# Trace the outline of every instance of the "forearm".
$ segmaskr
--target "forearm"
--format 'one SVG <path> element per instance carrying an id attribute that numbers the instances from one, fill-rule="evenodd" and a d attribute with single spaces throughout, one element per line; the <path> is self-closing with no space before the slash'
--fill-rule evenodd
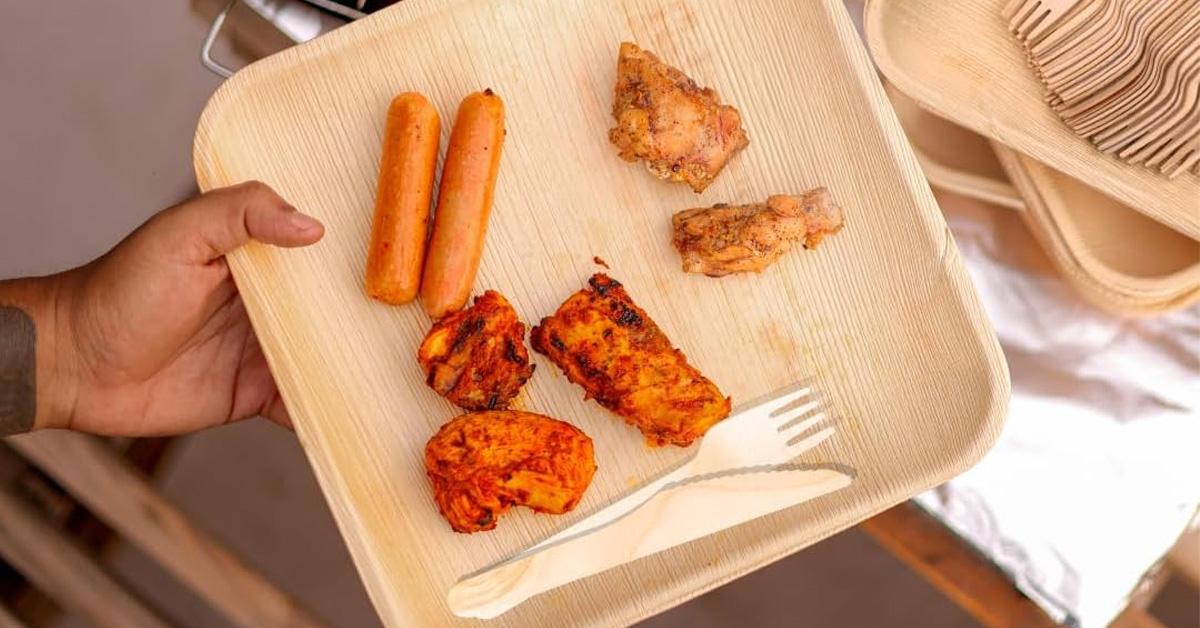
<path id="1" fill-rule="evenodd" d="M 69 344 L 60 304 L 63 281 L 61 276 L 43 278 L 0 281 L 0 436 L 15 434 L 46 427 L 65 427 L 69 425 L 73 405 L 70 401 L 73 393 L 66 361 L 62 359 Z"/>

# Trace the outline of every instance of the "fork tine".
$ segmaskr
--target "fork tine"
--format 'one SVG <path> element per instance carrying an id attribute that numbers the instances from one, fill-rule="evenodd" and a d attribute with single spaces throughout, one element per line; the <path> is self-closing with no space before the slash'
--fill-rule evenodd
<path id="1" fill-rule="evenodd" d="M 777 431 L 786 439 L 790 439 L 805 432 L 812 431 L 814 428 L 825 427 L 819 424 L 827 421 L 828 417 L 824 412 L 819 412 L 812 416 L 801 417 L 785 423 L 780 426 Z"/>
<path id="2" fill-rule="evenodd" d="M 780 416 L 788 410 L 791 405 L 807 397 L 812 395 L 813 391 L 811 385 L 803 384 L 796 389 L 787 393 L 782 396 L 776 397 L 767 402 L 770 407 L 768 414 L 772 418 Z"/>
<path id="3" fill-rule="evenodd" d="M 832 425 L 810 436 L 800 438 L 796 437 L 788 441 L 789 454 L 797 456 L 815 447 L 836 433 L 836 430 Z"/>
<path id="4" fill-rule="evenodd" d="M 821 403 L 819 400 L 813 399 L 795 407 L 779 411 L 770 417 L 779 422 L 781 431 L 792 422 L 809 414 L 814 410 L 820 409 Z"/>
<path id="5" fill-rule="evenodd" d="M 1042 21 L 1048 18 L 1049 12 L 1043 7 L 1041 2 L 1034 2 L 1030 8 L 1029 12 L 1020 17 L 1013 31 L 1023 40 L 1028 38 L 1032 30 L 1038 26 Z"/>
<path id="6" fill-rule="evenodd" d="M 1010 25 L 1013 32 L 1019 33 L 1026 22 L 1036 15 L 1041 5 L 1040 0 L 1032 0 L 1015 9 L 1010 19 Z"/>
<path id="7" fill-rule="evenodd" d="M 1025 9 L 1026 5 L 1029 0 L 1010 0 L 1002 10 L 1002 15 L 1005 17 L 1010 19 L 1019 12 Z"/>

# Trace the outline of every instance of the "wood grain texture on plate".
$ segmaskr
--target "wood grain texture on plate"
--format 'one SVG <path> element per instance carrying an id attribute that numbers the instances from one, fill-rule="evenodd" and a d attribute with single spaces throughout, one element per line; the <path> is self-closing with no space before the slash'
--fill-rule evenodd
<path id="1" fill-rule="evenodd" d="M 508 133 L 476 292 L 496 288 L 533 324 L 586 282 L 598 255 L 691 361 L 737 401 L 746 401 L 811 376 L 840 420 L 837 436 L 802 459 L 850 464 L 860 475 L 846 490 L 550 592 L 495 620 L 497 625 L 607 625 L 633 622 L 795 551 L 950 477 L 978 459 L 998 435 L 1008 396 L 1008 375 L 999 349 L 933 199 L 841 2 L 678 0 L 423 0 L 406 2 L 242 70 L 218 91 L 200 121 L 196 142 L 196 173 L 203 189 L 260 178 L 327 225 L 327 237 L 315 247 L 287 251 L 252 245 L 230 256 L 231 266 L 311 463 L 377 608 L 390 626 L 454 625 L 444 597 L 451 583 L 577 520 L 684 459 L 687 449 L 647 449 L 640 434 L 594 404 L 543 358 L 518 405 L 574 423 L 594 438 L 599 471 L 578 510 L 560 518 L 517 509 L 487 534 L 455 535 L 436 512 L 422 465 L 422 445 L 457 410 L 426 387 L 414 353 L 430 322 L 417 304 L 391 308 L 365 298 L 361 285 L 386 108 L 393 95 L 409 89 L 425 93 L 446 118 L 465 94 L 490 86 L 506 100 Z M 752 142 L 703 195 L 656 180 L 641 167 L 621 161 L 607 141 L 617 50 L 620 40 L 636 40 L 740 108 Z M 684 274 L 670 242 L 672 212 L 703 204 L 760 201 L 773 193 L 797 193 L 825 184 L 846 211 L 846 228 L 815 251 L 795 251 L 762 274 L 715 279 Z"/>
<path id="2" fill-rule="evenodd" d="M 866 7 L 866 32 L 875 60 L 890 81 L 935 113 L 985 135 L 1089 185 L 1193 238 L 1200 239 L 1200 176 L 1188 172 L 1174 179 L 1103 153 L 1068 128 L 1045 101 L 1043 87 L 1029 67 L 1020 43 L 1008 32 L 1001 10 L 1007 0 L 961 0 L 949 3 L 939 0 L 869 0 Z"/>

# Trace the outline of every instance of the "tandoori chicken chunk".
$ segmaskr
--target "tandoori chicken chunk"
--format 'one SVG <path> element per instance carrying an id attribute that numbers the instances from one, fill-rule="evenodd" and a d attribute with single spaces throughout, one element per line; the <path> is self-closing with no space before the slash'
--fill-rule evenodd
<path id="1" fill-rule="evenodd" d="M 685 355 L 673 346 L 664 334 L 645 312 L 633 302 L 620 283 L 601 273 L 592 277 L 587 288 L 569 297 L 552 316 L 543 319 L 531 332 L 531 344 L 535 350 L 545 355 L 563 371 L 569 380 L 583 387 L 587 398 L 592 398 L 640 430 L 651 444 L 688 446 L 730 413 L 731 402 L 713 383 L 687 362 Z"/>
<path id="2" fill-rule="evenodd" d="M 750 144 L 739 113 L 734 107 L 721 104 L 717 92 L 710 88 L 701 88 L 681 71 L 664 63 L 656 55 L 626 41 L 620 45 L 613 112 L 617 124 L 609 132 L 610 141 L 619 149 L 619 156 L 628 161 L 643 160 L 650 171 L 661 179 L 686 183 L 700 193 L 711 183 L 733 155 Z"/>
<path id="3" fill-rule="evenodd" d="M 451 402 L 467 410 L 486 410 L 506 408 L 535 370 L 524 343 L 525 327 L 518 319 L 515 311 L 505 298 L 495 291 L 488 291 L 476 298 L 471 307 L 447 315 L 435 323 L 419 347 L 417 359 L 425 372 L 428 385 Z"/>
<path id="4" fill-rule="evenodd" d="M 425 467 L 433 486 L 435 503 L 454 531 L 468 533 L 493 529 L 498 519 L 514 505 L 522 505 L 539 512 L 558 514 L 569 512 L 579 503 L 596 470 L 592 440 L 579 429 L 567 423 L 537 414 L 515 411 L 489 411 L 462 415 L 445 424 L 426 444 Z"/>
<path id="5" fill-rule="evenodd" d="M 739 272 L 760 272 L 790 250 L 794 242 L 800 242 L 805 249 L 815 248 L 826 236 L 837 233 L 843 226 L 842 210 L 834 204 L 826 188 L 818 188 L 799 196 L 771 195 L 765 203 L 735 206 L 721 204 L 708 208 L 688 209 L 673 216 L 673 244 L 682 257 L 682 267 L 685 272 L 700 273 L 716 277 Z"/>

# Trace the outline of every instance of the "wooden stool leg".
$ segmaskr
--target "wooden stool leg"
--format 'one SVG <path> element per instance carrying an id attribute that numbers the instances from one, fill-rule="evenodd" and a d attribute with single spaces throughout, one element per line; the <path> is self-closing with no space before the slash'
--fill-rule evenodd
<path id="1" fill-rule="evenodd" d="M 48 431 L 8 438 L 7 442 L 58 482 L 101 519 L 237 624 L 251 628 L 303 628 L 321 626 L 317 620 L 260 574 L 247 566 L 232 553 L 194 525 L 123 460 L 114 455 L 95 437 L 64 431 Z"/>
<path id="2" fill-rule="evenodd" d="M 1042 609 L 1016 589 L 1011 580 L 989 561 L 916 505 L 905 502 L 864 522 L 859 526 L 887 550 L 901 560 L 983 624 L 989 626 L 1008 626 L 1028 628 L 1050 627 L 1057 625 Z"/>
<path id="3" fill-rule="evenodd" d="M 0 556 L 41 589 L 54 597 L 56 601 L 97 625 L 106 628 L 167 627 L 165 623 L 135 597 L 115 581 L 82 550 L 56 529 L 47 524 L 37 512 L 6 490 L 0 490 Z M 21 624 L 11 614 L 0 625 Z"/>

